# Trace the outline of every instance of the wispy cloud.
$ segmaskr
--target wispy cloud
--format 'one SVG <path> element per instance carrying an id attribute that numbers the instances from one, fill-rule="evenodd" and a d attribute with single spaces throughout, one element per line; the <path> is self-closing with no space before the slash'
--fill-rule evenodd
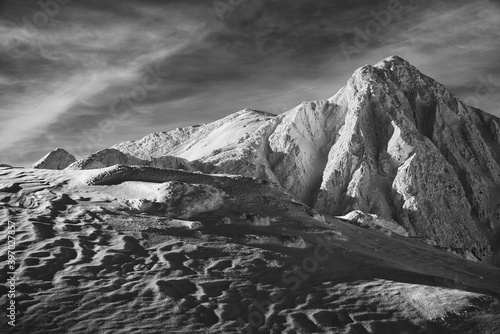
<path id="1" fill-rule="evenodd" d="M 257 0 L 238 2 L 221 20 L 211 1 L 177 0 L 70 1 L 50 22 L 29 39 L 21 25 L 23 15 L 29 18 L 41 8 L 34 2 L 6 0 L 0 9 L 0 160 L 24 164 L 31 162 L 55 146 L 74 148 L 85 138 L 85 131 L 92 131 L 104 120 L 112 118 L 109 111 L 114 101 L 126 98 L 142 85 L 147 68 L 158 67 L 164 75 L 156 88 L 148 90 L 144 99 L 134 105 L 131 113 L 97 143 L 81 153 L 89 153 L 121 141 L 140 137 L 154 131 L 166 131 L 178 126 L 209 122 L 246 107 L 280 113 L 307 99 L 327 99 L 343 86 L 354 70 L 365 64 L 372 64 L 392 54 L 398 54 L 448 87 L 462 98 L 472 101 L 478 84 L 484 78 L 500 81 L 500 67 L 497 60 L 500 49 L 500 11 L 498 2 L 484 0 L 398 1 L 405 9 L 401 15 L 392 19 L 349 63 L 340 49 L 341 42 L 352 42 L 356 35 L 356 28 L 364 29 L 374 19 L 373 11 L 380 12 L 389 8 L 389 0 L 312 1 L 306 0 Z M 480 108 L 500 116 L 500 87 L 477 101 Z M 18 52 L 12 58 L 6 54 L 13 46 Z"/>
<path id="2" fill-rule="evenodd" d="M 54 21 L 28 38 L 20 25 L 4 24 L 0 26 L 0 47 L 10 48 L 12 41 L 6 39 L 17 39 L 18 47 L 23 49 L 14 58 L 6 59 L 3 65 L 11 67 L 11 71 L 1 77 L 0 84 L 11 88 L 1 94 L 2 102 L 0 109 L 0 152 L 7 156 L 17 142 L 27 152 L 37 148 L 34 139 L 45 138 L 49 128 L 60 121 L 63 116 L 70 128 L 76 125 L 71 123 L 79 119 L 78 111 L 85 110 L 85 106 L 93 105 L 93 111 L 105 117 L 106 110 L 118 94 L 142 80 L 144 68 L 150 64 L 161 61 L 175 54 L 186 46 L 199 40 L 203 35 L 203 24 L 173 12 L 166 21 L 160 16 L 165 13 L 146 5 L 128 3 L 131 14 L 135 19 L 120 17 L 113 12 L 103 12 L 81 7 L 62 8 L 61 17 L 64 21 Z M 103 97 L 103 92 L 109 95 Z"/>

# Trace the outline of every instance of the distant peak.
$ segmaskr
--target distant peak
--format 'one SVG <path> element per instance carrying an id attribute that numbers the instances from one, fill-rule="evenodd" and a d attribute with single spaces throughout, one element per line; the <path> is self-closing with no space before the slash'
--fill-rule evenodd
<path id="1" fill-rule="evenodd" d="M 60 170 L 65 168 L 72 163 L 76 161 L 76 158 L 65 150 L 60 148 L 57 148 L 47 154 L 34 164 L 30 166 L 31 168 L 42 169 L 53 169 Z"/>
<path id="2" fill-rule="evenodd" d="M 53 151 L 50 151 L 55 153 L 56 152 L 65 153 L 69 154 L 70 153 L 65 150 L 66 149 L 59 148 L 54 149 Z"/>

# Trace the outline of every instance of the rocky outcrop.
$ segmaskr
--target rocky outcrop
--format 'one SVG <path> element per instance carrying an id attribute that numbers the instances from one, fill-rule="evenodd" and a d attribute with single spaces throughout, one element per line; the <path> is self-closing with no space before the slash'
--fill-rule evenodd
<path id="1" fill-rule="evenodd" d="M 387 221 L 395 221 L 410 235 L 465 256 L 483 259 L 490 253 L 490 245 L 494 252 L 500 252 L 500 229 L 496 213 L 500 200 L 492 199 L 491 190 L 500 185 L 500 122 L 498 118 L 464 104 L 443 86 L 420 72 L 403 59 L 393 56 L 373 66 L 367 65 L 357 70 L 342 89 L 329 100 L 306 102 L 279 116 L 247 109 L 210 124 L 150 135 L 141 140 L 114 145 L 117 150 L 137 156 L 175 155 L 188 160 L 199 169 L 208 173 L 229 173 L 266 179 L 279 183 L 297 199 L 312 206 L 322 213 L 340 216 L 357 210 Z"/>
<path id="2" fill-rule="evenodd" d="M 380 231 L 390 236 L 394 234 L 405 237 L 410 236 L 406 229 L 393 220 L 381 218 L 373 214 L 368 214 L 362 211 L 356 210 L 338 218 L 349 221 L 351 223 L 358 226 L 374 230 Z"/>
<path id="3" fill-rule="evenodd" d="M 81 160 L 76 161 L 66 168 L 71 170 L 96 169 L 108 167 L 115 165 L 130 165 L 149 166 L 159 168 L 165 168 L 189 170 L 193 170 L 192 166 L 185 159 L 169 156 L 162 156 L 148 160 L 144 160 L 115 149 L 104 149 L 93 154 Z"/>
<path id="4" fill-rule="evenodd" d="M 185 159 L 173 156 L 160 156 L 162 157 L 153 158 L 148 162 L 147 166 L 159 168 L 176 169 L 184 170 L 189 171 L 195 171 L 196 169 Z"/>
<path id="5" fill-rule="evenodd" d="M 159 187 L 157 201 L 161 203 L 168 214 L 175 217 L 187 219 L 199 213 L 207 212 L 217 210 L 223 206 L 226 195 L 223 191 L 211 185 L 199 184 L 190 184 L 182 182 L 165 182 Z"/>
<path id="6" fill-rule="evenodd" d="M 134 212 L 143 213 L 151 213 L 165 217 L 187 219 L 199 213 L 214 211 L 222 207 L 227 195 L 221 190 L 213 186 L 204 184 L 192 184 L 176 181 L 161 183 L 157 190 L 156 198 L 152 200 L 142 199 L 132 199 L 125 201 L 126 206 Z"/>
<path id="7" fill-rule="evenodd" d="M 37 162 L 30 166 L 30 168 L 43 169 L 49 169 L 60 170 L 64 169 L 77 160 L 75 157 L 63 149 L 58 148 L 48 153 Z"/>

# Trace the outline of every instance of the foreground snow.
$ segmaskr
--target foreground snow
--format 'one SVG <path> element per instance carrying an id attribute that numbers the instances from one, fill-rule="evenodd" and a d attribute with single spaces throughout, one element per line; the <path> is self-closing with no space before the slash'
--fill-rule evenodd
<path id="1" fill-rule="evenodd" d="M 500 295 L 500 269 L 466 260 L 410 239 L 365 229 L 329 216 L 324 217 L 308 207 L 295 201 L 278 185 L 256 179 L 224 175 L 212 175 L 146 167 L 113 166 L 105 169 L 70 171 L 0 168 L 0 217 L 2 224 L 0 254 L 3 258 L 0 276 L 4 283 L 7 277 L 8 221 L 15 226 L 16 296 L 15 328 L 8 325 L 4 306 L 0 311 L 2 333 L 374 333 L 495 333 L 500 323 L 499 309 L 496 300 Z M 8 287 L 1 286 L 1 305 L 8 305 Z"/>

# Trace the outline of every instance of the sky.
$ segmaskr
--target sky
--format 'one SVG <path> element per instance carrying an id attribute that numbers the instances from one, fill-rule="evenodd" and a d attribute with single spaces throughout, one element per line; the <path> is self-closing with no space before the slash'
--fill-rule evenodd
<path id="1" fill-rule="evenodd" d="M 443 84 L 468 104 L 500 117 L 500 0 L 461 1 L 397 0 L 155 0 L 38 0 L 0 0 L 0 162 L 23 166 L 29 165 L 57 147 L 62 147 L 79 158 L 122 141 L 138 139 L 152 132 L 168 131 L 178 127 L 208 123 L 245 108 L 257 109 L 279 114 L 307 100 L 328 99 L 342 87 L 356 69 L 366 64 L 374 64 L 391 55 L 398 55 Z"/>

